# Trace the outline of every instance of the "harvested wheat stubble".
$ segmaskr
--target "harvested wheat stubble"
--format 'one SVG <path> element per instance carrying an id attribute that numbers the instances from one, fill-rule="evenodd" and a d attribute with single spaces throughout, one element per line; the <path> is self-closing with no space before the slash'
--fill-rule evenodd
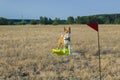
<path id="1" fill-rule="evenodd" d="M 37 26 L 29 25 L 24 25 L 26 26 L 20 25 L 22 26 L 0 26 L 0 79 L 2 80 L 6 79 L 11 80 L 24 80 L 22 79 L 31 80 L 42 80 L 40 79 L 49 80 L 47 79 L 56 80 L 66 79 L 71 80 L 98 80 L 99 76 L 98 55 L 96 55 L 97 51 L 98 51 L 97 46 L 97 32 L 91 29 L 86 25 L 60 25 L 56 26 L 48 25 L 35 25 Z M 120 36 L 120 25 L 99 25 L 100 31 L 101 54 L 102 77 L 102 79 L 107 80 L 119 80 L 120 78 L 120 48 L 119 42 L 120 40 L 119 34 Z M 71 48 L 73 52 L 80 52 L 80 54 L 76 55 L 60 56 L 55 55 L 57 54 L 52 54 L 52 50 L 53 48 L 57 48 L 57 41 L 59 37 L 61 32 L 63 32 L 64 27 L 68 27 L 70 26 L 72 30 L 71 35 Z"/>

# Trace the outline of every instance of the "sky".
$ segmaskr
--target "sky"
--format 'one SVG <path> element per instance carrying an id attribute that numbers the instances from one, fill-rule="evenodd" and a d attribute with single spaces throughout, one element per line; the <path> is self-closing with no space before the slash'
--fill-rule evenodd
<path id="1" fill-rule="evenodd" d="M 4 17 L 10 19 L 39 19 L 40 16 L 44 16 L 55 19 L 53 18 L 57 17 L 61 19 L 67 19 L 67 17 L 71 16 L 75 17 L 80 16 L 86 16 L 100 14 L 109 14 L 120 13 L 120 0 L 0 0 L 0 17 Z"/>

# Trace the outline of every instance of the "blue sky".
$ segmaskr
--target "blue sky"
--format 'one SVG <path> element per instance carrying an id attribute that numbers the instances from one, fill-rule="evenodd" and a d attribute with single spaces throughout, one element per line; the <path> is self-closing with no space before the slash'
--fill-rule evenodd
<path id="1" fill-rule="evenodd" d="M 83 16 L 99 14 L 107 14 L 120 13 L 120 0 L 0 0 L 0 17 L 4 17 L 9 19 L 13 18 L 12 19 L 22 18 L 27 19 L 39 19 L 40 16 L 44 16 L 52 18 L 59 17 L 57 18 L 65 19 L 69 16 L 73 16 L 74 17 L 79 16 Z"/>

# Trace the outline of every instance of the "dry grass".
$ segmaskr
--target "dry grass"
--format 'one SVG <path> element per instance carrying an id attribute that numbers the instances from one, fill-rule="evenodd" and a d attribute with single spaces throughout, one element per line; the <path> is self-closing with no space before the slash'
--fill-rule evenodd
<path id="1" fill-rule="evenodd" d="M 55 26 L 45 25 L 47 26 L 42 25 L 38 25 L 34 26 L 30 25 L 25 25 L 27 26 L 0 26 L 0 80 L 52 80 L 98 80 L 99 78 L 99 71 L 97 49 L 97 32 L 93 30 L 85 25 L 64 25 Z M 120 25 L 100 25 L 100 33 L 101 53 L 102 77 L 102 80 L 119 80 L 120 78 L 120 36 Z M 57 41 L 59 36 L 62 31 L 63 33 L 63 27 L 65 26 L 67 27 L 70 26 L 72 29 L 71 39 L 72 43 L 72 50 L 80 52 L 82 54 L 77 55 L 61 56 L 57 56 L 56 54 L 52 54 L 52 53 L 51 49 L 57 47 Z"/>

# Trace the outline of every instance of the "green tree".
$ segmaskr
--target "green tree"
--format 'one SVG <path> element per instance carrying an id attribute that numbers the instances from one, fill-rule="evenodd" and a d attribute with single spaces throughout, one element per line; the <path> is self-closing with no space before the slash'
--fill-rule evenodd
<path id="1" fill-rule="evenodd" d="M 40 24 L 44 24 L 44 17 L 41 16 L 40 19 Z"/>
<path id="2" fill-rule="evenodd" d="M 104 17 L 102 16 L 98 16 L 98 23 L 100 24 L 104 24 Z"/>
<path id="3" fill-rule="evenodd" d="M 35 25 L 37 24 L 37 21 L 33 19 L 33 20 L 30 21 L 30 24 Z"/>
<path id="4" fill-rule="evenodd" d="M 25 20 L 21 20 L 21 22 L 17 24 L 24 25 L 26 24 L 26 21 Z"/>
<path id="5" fill-rule="evenodd" d="M 8 25 L 8 21 L 9 23 L 8 19 L 1 17 L 0 18 L 0 25 Z"/>
<path id="6" fill-rule="evenodd" d="M 116 18 L 118 19 L 115 19 L 114 23 L 116 24 L 120 24 L 120 18 Z"/>
<path id="7" fill-rule="evenodd" d="M 53 21 L 50 17 L 48 20 L 48 24 L 53 24 Z"/>
<path id="8" fill-rule="evenodd" d="M 49 23 L 48 20 L 48 18 L 46 17 L 42 17 L 41 15 L 40 20 L 40 24 L 45 24 L 45 25 Z"/>
<path id="9" fill-rule="evenodd" d="M 71 16 L 70 15 L 67 19 L 67 23 L 70 24 L 74 24 L 74 18 Z"/>
<path id="10" fill-rule="evenodd" d="M 14 25 L 16 24 L 12 21 L 10 21 L 9 20 L 8 25 Z"/>
<path id="11" fill-rule="evenodd" d="M 55 18 L 53 22 L 53 25 L 57 25 L 60 24 L 60 18 Z"/>
<path id="12" fill-rule="evenodd" d="M 81 22 L 79 23 L 84 24 L 85 24 L 89 23 L 89 19 L 88 16 L 84 16 L 82 17 L 81 18 Z"/>
<path id="13" fill-rule="evenodd" d="M 78 24 L 80 24 L 81 20 L 80 21 L 80 16 L 77 16 L 76 20 L 75 18 L 75 23 Z"/>
<path id="14" fill-rule="evenodd" d="M 105 23 L 104 21 L 105 24 L 110 24 L 110 22 L 109 18 L 104 18 Z"/>

